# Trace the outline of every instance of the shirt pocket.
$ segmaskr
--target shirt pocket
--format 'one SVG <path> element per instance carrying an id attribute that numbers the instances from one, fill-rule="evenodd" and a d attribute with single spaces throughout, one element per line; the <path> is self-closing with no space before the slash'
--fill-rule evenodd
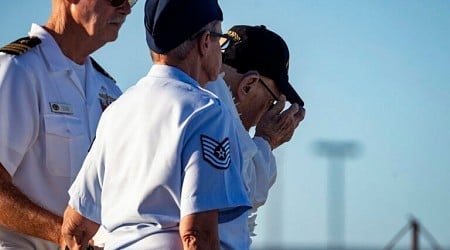
<path id="1" fill-rule="evenodd" d="M 70 177 L 76 175 L 76 174 L 80 168 L 85 156 L 85 147 L 89 147 L 89 143 L 84 141 L 88 139 L 87 138 L 83 123 L 79 118 L 65 115 L 49 114 L 44 117 L 45 122 L 46 152 L 46 167 L 51 175 L 63 177 Z"/>

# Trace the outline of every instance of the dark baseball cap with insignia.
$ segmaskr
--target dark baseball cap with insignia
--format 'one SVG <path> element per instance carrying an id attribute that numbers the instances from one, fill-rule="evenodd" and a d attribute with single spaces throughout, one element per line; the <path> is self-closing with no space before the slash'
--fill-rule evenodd
<path id="1" fill-rule="evenodd" d="M 207 24 L 215 20 L 222 21 L 223 17 L 222 11 L 217 0 L 147 0 L 145 4 L 145 16 L 144 21 L 146 32 L 146 36 L 148 47 L 155 52 L 160 54 L 164 54 L 175 48 L 198 32 Z"/>
<path id="2" fill-rule="evenodd" d="M 224 50 L 222 59 L 223 63 L 233 67 L 239 72 L 243 74 L 252 70 L 256 70 L 262 75 L 274 80 L 278 88 L 286 97 L 289 102 L 293 104 L 296 103 L 302 107 L 304 106 L 304 102 L 289 82 L 288 72 L 289 64 L 289 51 L 287 46 L 283 39 L 275 33 L 269 30 L 263 25 L 257 26 L 235 25 L 226 33 L 231 37 L 229 46 Z"/>

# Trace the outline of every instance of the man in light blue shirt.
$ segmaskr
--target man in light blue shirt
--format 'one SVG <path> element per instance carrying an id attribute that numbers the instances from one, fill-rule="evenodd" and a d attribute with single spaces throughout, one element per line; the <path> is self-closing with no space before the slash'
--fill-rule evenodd
<path id="1" fill-rule="evenodd" d="M 218 223 L 231 221 L 245 213 L 250 207 L 241 176 L 243 160 L 232 114 L 216 96 L 202 88 L 209 81 L 216 80 L 221 64 L 219 37 L 226 37 L 221 32 L 222 13 L 216 0 L 166 0 L 160 1 L 148 0 L 145 4 L 147 39 L 154 64 L 147 75 L 125 93 L 107 109 L 100 121 L 95 140 L 80 172 L 69 191 L 70 200 L 64 216 L 63 231 L 67 245 L 71 248 L 84 247 L 102 223 L 107 235 L 105 249 L 219 249 Z M 247 246 L 246 235 L 237 235 L 235 241 L 242 241 L 242 246 Z M 240 226 L 246 228 L 246 220 Z"/>

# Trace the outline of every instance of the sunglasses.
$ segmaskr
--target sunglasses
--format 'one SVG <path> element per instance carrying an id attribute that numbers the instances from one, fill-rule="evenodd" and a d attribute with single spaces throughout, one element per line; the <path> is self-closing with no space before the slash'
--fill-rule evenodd
<path id="1" fill-rule="evenodd" d="M 216 32 L 212 31 L 209 31 L 211 35 L 212 36 L 216 37 L 220 37 L 220 43 L 221 49 L 222 51 L 226 50 L 231 43 L 234 39 L 230 36 L 229 35 Z"/>
<path id="2" fill-rule="evenodd" d="M 126 0 L 109 0 L 110 4 L 114 7 L 118 7 L 124 4 Z M 128 0 L 128 2 L 130 6 L 131 9 L 135 4 L 136 4 L 137 0 Z"/>

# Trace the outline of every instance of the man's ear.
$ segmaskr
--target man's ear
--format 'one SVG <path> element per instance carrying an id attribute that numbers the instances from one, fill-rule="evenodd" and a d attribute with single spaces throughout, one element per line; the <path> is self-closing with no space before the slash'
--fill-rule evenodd
<path id="1" fill-rule="evenodd" d="M 239 100 L 242 100 L 246 98 L 254 87 L 255 87 L 258 80 L 258 76 L 254 74 L 248 74 L 243 76 L 239 83 L 237 93 Z"/>
<path id="2" fill-rule="evenodd" d="M 199 53 L 201 56 L 205 56 L 208 52 L 209 48 L 210 50 L 210 45 L 209 41 L 211 38 L 211 36 L 209 32 L 203 32 L 203 34 L 198 38 L 197 39 L 197 43 L 199 51 Z"/>

